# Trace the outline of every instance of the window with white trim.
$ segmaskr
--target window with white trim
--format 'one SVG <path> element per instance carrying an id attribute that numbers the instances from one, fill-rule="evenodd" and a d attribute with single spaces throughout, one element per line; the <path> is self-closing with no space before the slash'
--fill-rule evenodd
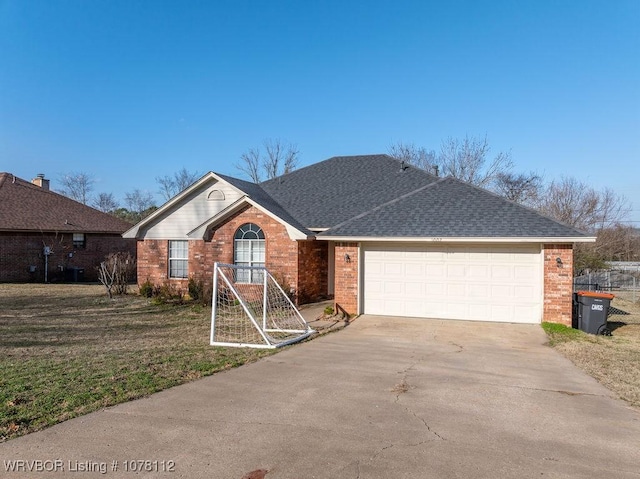
<path id="1" fill-rule="evenodd" d="M 169 278 L 183 279 L 188 277 L 188 241 L 182 240 L 173 240 L 169 242 Z"/>
<path id="2" fill-rule="evenodd" d="M 234 236 L 234 264 L 241 266 L 246 266 L 250 267 L 259 266 L 263 267 L 265 264 L 265 237 L 261 228 L 253 223 L 247 223 L 238 228 Z M 238 269 L 237 274 L 236 281 L 243 283 L 260 283 L 263 279 L 263 275 L 262 271 L 249 269 Z"/>
<path id="3" fill-rule="evenodd" d="M 84 233 L 73 233 L 73 238 L 72 236 L 73 243 L 73 247 L 76 249 L 84 249 L 86 246 L 86 238 Z"/>

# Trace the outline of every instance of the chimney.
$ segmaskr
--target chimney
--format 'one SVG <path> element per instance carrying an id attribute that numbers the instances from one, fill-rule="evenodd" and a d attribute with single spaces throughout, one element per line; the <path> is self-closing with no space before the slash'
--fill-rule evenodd
<path id="1" fill-rule="evenodd" d="M 40 187 L 45 190 L 49 190 L 50 188 L 50 180 L 46 179 L 45 180 L 45 175 L 43 173 L 39 173 L 36 178 L 33 179 L 32 182 L 35 185 Z"/>

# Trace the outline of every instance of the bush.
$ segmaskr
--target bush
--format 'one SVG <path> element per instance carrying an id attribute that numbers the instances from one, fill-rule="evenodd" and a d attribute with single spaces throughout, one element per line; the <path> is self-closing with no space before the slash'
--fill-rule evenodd
<path id="1" fill-rule="evenodd" d="M 154 286 L 153 285 L 148 278 L 145 282 L 141 284 L 139 290 L 139 294 L 144 297 L 151 298 L 153 294 L 154 290 Z"/>
<path id="2" fill-rule="evenodd" d="M 332 316 L 334 313 L 334 308 L 330 306 L 326 306 L 324 310 L 324 314 L 327 316 Z"/>
<path id="3" fill-rule="evenodd" d="M 202 300 L 203 296 L 204 289 L 204 285 L 202 280 L 195 280 L 194 278 L 190 278 L 188 282 L 188 292 L 191 299 L 195 301 Z"/>

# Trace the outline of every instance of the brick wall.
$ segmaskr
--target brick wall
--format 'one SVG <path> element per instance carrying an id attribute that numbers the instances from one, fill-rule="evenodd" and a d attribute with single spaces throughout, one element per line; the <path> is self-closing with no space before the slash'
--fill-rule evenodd
<path id="1" fill-rule="evenodd" d="M 328 242 L 313 240 L 298 242 L 298 300 L 300 304 L 319 301 L 328 298 Z"/>
<path id="2" fill-rule="evenodd" d="M 335 244 L 335 306 L 336 310 L 341 310 L 351 315 L 358 314 L 358 270 L 359 248 L 357 243 L 340 242 Z M 345 260 L 345 255 L 349 255 L 349 261 Z"/>
<path id="3" fill-rule="evenodd" d="M 132 239 L 125 239 L 118 235 L 85 234 L 85 248 L 74 248 L 71 233 L 41 233 L 37 234 L 21 233 L 0 233 L 0 282 L 44 282 L 45 276 L 45 258 L 43 251 L 45 245 L 50 247 L 53 252 L 48 258 L 48 280 L 52 282 L 65 280 L 64 270 L 68 268 L 84 268 L 84 281 L 97 281 L 97 266 L 109 253 L 128 252 L 135 257 L 136 253 L 136 242 Z"/>
<path id="4" fill-rule="evenodd" d="M 290 239 L 285 226 L 252 206 L 248 206 L 208 232 L 209 240 L 189 240 L 189 276 L 204 282 L 207 286 L 211 286 L 214 262 L 234 264 L 234 236 L 238 228 L 246 223 L 253 223 L 261 227 L 265 235 L 266 266 L 279 282 L 298 291 L 302 299 L 306 300 L 326 296 L 327 286 L 327 246 L 324 242 L 314 241 L 295 241 Z M 168 240 L 140 240 L 138 244 L 138 278 L 140 283 L 148 279 L 155 284 L 161 284 L 167 281 L 168 269 Z M 188 280 L 170 279 L 172 283 L 184 290 L 187 286 Z M 320 273 L 314 273 L 314 268 L 319 269 Z"/>
<path id="5" fill-rule="evenodd" d="M 572 322 L 572 301 L 573 279 L 573 248 L 571 244 L 546 244 L 543 245 L 544 267 L 544 292 L 543 321 L 560 323 L 571 326 Z M 557 258 L 561 259 L 562 264 L 558 265 Z"/>

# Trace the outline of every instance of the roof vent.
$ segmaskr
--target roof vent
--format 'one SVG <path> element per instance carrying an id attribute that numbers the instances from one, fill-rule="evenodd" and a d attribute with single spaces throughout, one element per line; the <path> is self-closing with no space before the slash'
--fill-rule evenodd
<path id="1" fill-rule="evenodd" d="M 402 160 L 401 165 L 401 171 L 404 171 L 409 168 L 409 165 L 404 162 L 406 161 Z"/>
<path id="2" fill-rule="evenodd" d="M 40 187 L 45 190 L 49 190 L 50 188 L 50 180 L 46 179 L 45 178 L 45 174 L 41 173 L 39 173 L 32 181 L 33 184 Z"/>

